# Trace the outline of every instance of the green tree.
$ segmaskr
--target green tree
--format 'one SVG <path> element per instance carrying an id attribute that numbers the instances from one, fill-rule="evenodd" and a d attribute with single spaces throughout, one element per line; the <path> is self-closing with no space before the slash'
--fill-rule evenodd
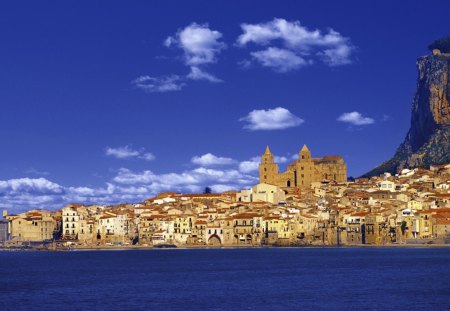
<path id="1" fill-rule="evenodd" d="M 212 193 L 212 189 L 209 187 L 205 187 L 204 192 L 204 194 L 208 194 Z"/>

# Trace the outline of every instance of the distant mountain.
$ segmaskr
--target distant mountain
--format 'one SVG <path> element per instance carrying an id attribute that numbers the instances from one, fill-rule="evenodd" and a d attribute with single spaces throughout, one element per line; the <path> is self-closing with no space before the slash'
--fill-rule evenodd
<path id="1" fill-rule="evenodd" d="M 385 172 L 395 173 L 404 168 L 427 166 L 434 164 L 450 163 L 450 64 L 450 36 L 436 41 L 428 47 L 433 51 L 431 55 L 419 57 L 417 61 L 418 75 L 417 90 L 412 105 L 412 110 L 411 125 L 405 139 L 392 158 L 362 176 L 367 177 L 381 174 Z M 443 50 L 437 49 L 438 46 Z"/>

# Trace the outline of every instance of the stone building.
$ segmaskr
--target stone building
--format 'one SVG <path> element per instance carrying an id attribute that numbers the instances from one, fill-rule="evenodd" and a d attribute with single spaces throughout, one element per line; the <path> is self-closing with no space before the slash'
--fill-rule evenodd
<path id="1" fill-rule="evenodd" d="M 274 161 L 274 157 L 268 146 L 262 156 L 262 160 L 259 166 L 260 183 L 265 183 L 275 185 L 285 190 L 291 190 L 295 188 L 310 188 L 311 183 L 325 181 L 346 182 L 347 178 L 346 165 L 342 157 L 338 156 L 326 156 L 322 158 L 312 158 L 310 151 L 305 144 L 299 153 L 299 160 L 295 161 L 289 165 L 286 171 L 281 173 L 278 172 L 278 165 Z"/>
<path id="2" fill-rule="evenodd" d="M 9 238 L 8 225 L 8 221 L 5 219 L 0 219 L 0 242 L 3 242 L 8 240 Z"/>
<path id="3" fill-rule="evenodd" d="M 27 212 L 16 215 L 8 215 L 7 218 L 10 223 L 10 237 L 18 241 L 38 241 L 53 240 L 53 233 L 56 225 L 56 221 L 53 218 L 50 211 L 40 210 L 32 210 Z"/>

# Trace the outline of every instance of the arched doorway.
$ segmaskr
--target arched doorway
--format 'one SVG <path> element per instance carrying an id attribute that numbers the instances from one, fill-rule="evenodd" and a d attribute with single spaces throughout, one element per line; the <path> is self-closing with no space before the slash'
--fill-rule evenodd
<path id="1" fill-rule="evenodd" d="M 289 179 L 287 182 L 287 187 L 291 187 L 291 182 Z"/>
<path id="2" fill-rule="evenodd" d="M 216 235 L 212 235 L 209 239 L 208 241 L 208 245 L 217 246 L 221 246 L 222 243 L 221 242 L 220 237 Z"/>

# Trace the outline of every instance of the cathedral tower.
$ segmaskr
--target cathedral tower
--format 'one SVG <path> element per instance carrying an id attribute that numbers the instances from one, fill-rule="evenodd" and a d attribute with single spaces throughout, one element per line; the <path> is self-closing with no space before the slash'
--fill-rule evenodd
<path id="1" fill-rule="evenodd" d="M 305 143 L 299 153 L 299 160 L 302 161 L 306 161 L 304 162 L 311 160 L 311 153 Z"/>
<path id="2" fill-rule="evenodd" d="M 275 184 L 276 180 L 276 176 L 278 175 L 278 165 L 274 162 L 274 158 L 268 146 L 267 145 L 265 152 L 262 156 L 261 163 L 259 166 L 259 170 L 260 182 L 261 183 Z"/>
<path id="3" fill-rule="evenodd" d="M 314 169 L 314 165 L 312 161 L 311 154 L 311 153 L 305 143 L 299 153 L 299 159 L 296 165 L 297 169 L 296 179 L 296 184 L 301 187 L 303 187 L 306 185 L 310 185 L 313 179 Z"/>

